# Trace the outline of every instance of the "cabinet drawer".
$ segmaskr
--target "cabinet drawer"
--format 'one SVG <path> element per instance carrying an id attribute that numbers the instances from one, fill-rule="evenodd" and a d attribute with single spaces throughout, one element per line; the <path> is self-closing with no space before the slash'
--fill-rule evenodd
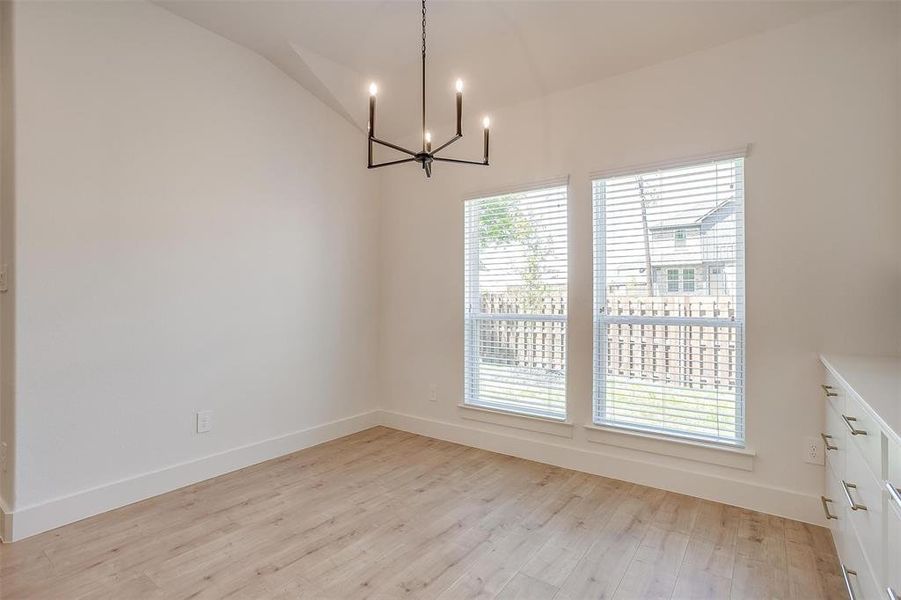
<path id="1" fill-rule="evenodd" d="M 886 597 L 888 597 L 888 589 L 897 597 L 901 597 L 901 511 L 890 503 L 886 514 L 888 542 L 886 558 L 887 562 L 886 567 L 886 582 L 887 592 Z"/>
<path id="2" fill-rule="evenodd" d="M 841 415 L 846 425 L 846 432 L 849 447 L 854 446 L 859 448 L 866 464 L 875 478 L 881 479 L 882 475 L 881 454 L 881 431 L 877 424 L 864 410 L 858 401 L 852 397 L 847 397 L 845 404 L 845 408 Z"/>
<path id="3" fill-rule="evenodd" d="M 883 520 L 882 488 L 879 481 L 873 477 L 860 451 L 855 447 L 850 447 L 847 453 L 846 473 L 843 479 L 841 493 L 852 529 L 856 534 L 864 554 L 877 577 L 881 577 L 883 570 L 883 550 L 882 546 Z"/>
<path id="4" fill-rule="evenodd" d="M 901 445 L 897 444 L 891 437 L 887 443 L 888 449 L 887 455 L 888 459 L 886 478 L 886 482 L 895 488 L 896 491 L 901 490 Z M 889 496 L 889 504 L 894 504 L 899 511 L 901 511 L 901 491 L 898 494 L 890 493 L 886 487 L 886 492 Z"/>
<path id="5" fill-rule="evenodd" d="M 826 408 L 826 421 L 824 442 L 826 463 L 829 468 L 836 476 L 840 478 L 844 476 L 845 470 L 847 435 L 847 427 L 839 412 L 827 403 Z"/>
<path id="6" fill-rule="evenodd" d="M 841 485 L 841 475 L 834 473 L 830 470 L 826 471 L 826 491 L 823 504 L 824 516 L 833 533 L 833 537 L 837 548 L 841 547 L 841 540 L 847 529 L 848 523 L 846 506 L 847 508 L 847 503 L 844 497 Z"/>
<path id="7" fill-rule="evenodd" d="M 870 571 L 866 561 L 856 540 L 853 535 L 848 535 L 843 539 L 843 547 L 840 552 L 842 573 L 848 588 L 849 595 L 852 600 L 869 600 L 886 597 L 881 593 L 874 577 Z"/>
<path id="8" fill-rule="evenodd" d="M 845 404 L 846 393 L 843 388 L 833 374 L 827 368 L 825 376 L 825 382 L 821 387 L 821 391 L 827 399 L 827 405 L 840 413 L 844 410 Z"/>

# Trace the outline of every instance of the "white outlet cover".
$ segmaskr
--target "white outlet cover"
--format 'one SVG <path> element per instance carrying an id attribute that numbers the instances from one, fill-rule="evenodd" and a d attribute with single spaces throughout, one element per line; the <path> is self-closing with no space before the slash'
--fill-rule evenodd
<path id="1" fill-rule="evenodd" d="M 805 437 L 803 449 L 803 456 L 806 463 L 818 465 L 824 465 L 824 450 L 822 442 L 820 438 L 813 436 Z"/>

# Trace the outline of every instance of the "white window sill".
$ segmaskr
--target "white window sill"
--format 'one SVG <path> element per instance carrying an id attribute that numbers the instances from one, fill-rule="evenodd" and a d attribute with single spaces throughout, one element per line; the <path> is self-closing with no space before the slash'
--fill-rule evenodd
<path id="1" fill-rule="evenodd" d="M 631 449 L 654 454 L 669 456 L 753 472 L 755 452 L 747 448 L 731 447 L 634 430 L 629 428 L 592 424 L 584 424 L 588 441 Z"/>
<path id="2" fill-rule="evenodd" d="M 476 421 L 547 434 L 570 439 L 573 437 L 573 425 L 570 421 L 554 419 L 549 417 L 535 416 L 468 404 L 461 403 L 457 405 L 460 418 Z"/>

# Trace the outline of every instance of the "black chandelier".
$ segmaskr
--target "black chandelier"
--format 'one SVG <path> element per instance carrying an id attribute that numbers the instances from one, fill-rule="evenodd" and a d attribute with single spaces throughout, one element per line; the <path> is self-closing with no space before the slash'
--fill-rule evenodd
<path id="1" fill-rule="evenodd" d="M 431 134 L 426 128 L 426 13 L 425 0 L 422 0 L 422 148 L 420 152 L 415 152 L 395 144 L 380 139 L 375 136 L 375 98 L 377 91 L 376 83 L 370 83 L 369 119 L 368 132 L 368 169 L 410 162 L 420 163 L 427 177 L 431 176 L 432 161 L 436 161 L 488 166 L 489 162 L 489 117 L 483 118 L 484 133 L 484 149 L 482 161 L 475 161 L 441 157 L 436 155 L 462 137 L 462 98 L 463 82 L 458 78 L 456 82 L 456 134 L 446 142 L 433 150 L 432 145 Z M 382 145 L 408 155 L 409 158 L 373 164 L 373 143 Z"/>

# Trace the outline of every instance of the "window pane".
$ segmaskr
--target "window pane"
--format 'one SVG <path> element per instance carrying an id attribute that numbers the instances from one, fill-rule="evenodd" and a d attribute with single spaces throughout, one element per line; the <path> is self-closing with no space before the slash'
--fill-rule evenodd
<path id="1" fill-rule="evenodd" d="M 676 269 L 671 269 L 667 271 L 667 291 L 673 293 L 677 293 L 679 290 L 679 271 Z"/>
<path id="2" fill-rule="evenodd" d="M 594 422 L 609 424 L 734 444 L 744 441 L 743 374 L 744 285 L 743 264 L 743 159 L 731 159 L 596 180 L 592 183 L 595 218 L 595 323 Z"/>
<path id="3" fill-rule="evenodd" d="M 566 186 L 561 186 L 467 201 L 465 210 L 465 403 L 484 407 L 562 419 L 566 416 L 565 392 L 566 388 L 567 235 Z"/>

